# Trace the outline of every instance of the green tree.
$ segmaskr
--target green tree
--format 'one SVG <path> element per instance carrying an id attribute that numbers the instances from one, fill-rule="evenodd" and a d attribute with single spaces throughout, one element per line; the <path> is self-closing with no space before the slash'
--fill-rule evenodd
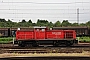
<path id="1" fill-rule="evenodd" d="M 13 23 L 12 22 L 9 18 L 8 21 L 7 22 Z"/>
<path id="2" fill-rule="evenodd" d="M 77 23 L 73 23 L 72 26 L 79 26 L 79 24 Z"/>
<path id="3" fill-rule="evenodd" d="M 56 27 L 60 27 L 61 26 L 61 22 L 60 21 L 56 21 L 54 25 Z"/>
<path id="4" fill-rule="evenodd" d="M 52 22 L 49 22 L 48 25 L 48 27 L 52 28 L 54 25 Z"/>
<path id="5" fill-rule="evenodd" d="M 87 23 L 86 21 L 86 26 L 90 26 L 90 21 L 88 21 Z"/>
<path id="6" fill-rule="evenodd" d="M 27 22 L 32 23 L 32 21 L 30 20 Z"/>
<path id="7" fill-rule="evenodd" d="M 47 20 L 42 20 L 38 19 L 37 22 L 37 26 L 48 26 L 48 22 L 49 23 Z"/>
<path id="8" fill-rule="evenodd" d="M 13 23 L 9 18 L 7 22 L 6 21 L 7 27 L 12 27 L 13 24 L 11 23 Z"/>
<path id="9" fill-rule="evenodd" d="M 63 26 L 68 27 L 66 26 L 71 26 L 71 23 L 67 21 L 69 20 L 63 20 L 62 25 Z"/>
<path id="10" fill-rule="evenodd" d="M 36 23 L 32 23 L 32 26 L 37 26 L 37 24 Z"/>
<path id="11" fill-rule="evenodd" d="M 23 19 L 21 23 L 25 23 L 26 21 Z"/>
<path id="12" fill-rule="evenodd" d="M 86 24 L 85 23 L 81 23 L 80 26 L 86 26 Z"/>
<path id="13" fill-rule="evenodd" d="M 1 19 L 0 17 L 0 22 L 6 22 L 6 20 L 5 19 Z"/>

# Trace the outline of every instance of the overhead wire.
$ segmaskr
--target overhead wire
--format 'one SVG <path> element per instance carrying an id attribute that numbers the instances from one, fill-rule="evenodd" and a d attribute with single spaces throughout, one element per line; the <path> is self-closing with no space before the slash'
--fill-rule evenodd
<path id="1" fill-rule="evenodd" d="M 72 18 L 72 17 L 70 17 L 70 14 L 77 14 L 77 13 L 71 13 L 71 12 L 67 12 L 67 13 L 64 12 L 64 13 L 30 13 L 29 11 L 28 13 L 19 13 L 17 12 L 18 10 L 64 10 L 65 11 L 65 10 L 68 10 L 69 11 L 69 10 L 75 10 L 75 9 L 70 9 L 68 8 L 68 9 L 17 9 L 15 8 L 15 9 L 13 9 L 9 7 L 9 9 L 2 9 L 1 7 L 0 12 L 1 10 L 7 10 L 8 11 L 9 10 L 10 11 L 10 10 L 13 10 L 14 12 L 13 13 L 1 13 L 1 14 L 16 14 L 17 17 L 15 17 L 15 18 L 29 18 L 29 17 L 25 17 L 23 15 L 25 14 L 26 15 L 26 14 L 40 14 L 41 15 L 41 14 L 45 14 L 45 15 L 52 15 L 52 14 L 59 15 L 59 14 L 63 14 L 64 15 L 64 14 L 69 14 L 69 18 Z M 80 10 L 84 10 L 83 4 L 87 4 L 87 3 L 90 3 L 90 2 L 83 2 L 83 1 L 82 2 L 70 2 L 70 3 L 39 3 L 39 2 L 13 2 L 13 1 L 12 2 L 4 2 L 4 1 L 0 2 L 0 3 L 4 3 L 7 4 L 8 3 L 8 5 L 12 3 L 12 7 L 14 3 L 16 4 L 17 3 L 21 4 L 21 3 L 28 3 L 28 4 L 49 4 L 50 5 L 50 4 L 54 4 L 55 5 L 55 4 L 75 4 L 76 5 L 76 4 L 82 4 L 83 9 L 80 9 Z M 79 14 L 90 14 L 90 13 L 87 12 L 84 12 L 84 13 L 79 13 Z M 46 17 L 46 18 L 61 18 L 61 17 Z M 22 14 L 22 17 L 19 17 L 17 16 L 18 14 Z M 85 9 L 85 10 L 90 10 L 90 9 Z M 65 16 L 63 16 L 64 18 Z M 67 16 L 66 18 L 68 18 Z M 15 10 L 15 11 L 14 10 Z M 14 18 L 14 17 L 13 17 Z M 41 17 L 42 18 L 42 17 Z"/>
<path id="2" fill-rule="evenodd" d="M 37 4 L 71 4 L 82 3 L 82 2 L 65 2 L 57 3 L 59 2 L 55 3 L 46 3 L 40 2 L 42 3 L 38 2 L 9 2 L 1 1 L 0 3 L 26 3 Z M 83 2 L 84 3 L 90 3 L 90 2 Z"/>

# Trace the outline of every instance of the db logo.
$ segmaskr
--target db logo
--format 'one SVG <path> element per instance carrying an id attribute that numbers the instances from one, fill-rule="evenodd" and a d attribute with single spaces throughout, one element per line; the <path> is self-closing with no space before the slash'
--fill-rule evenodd
<path id="1" fill-rule="evenodd" d="M 52 34 L 59 35 L 61 35 L 61 32 L 52 32 Z"/>

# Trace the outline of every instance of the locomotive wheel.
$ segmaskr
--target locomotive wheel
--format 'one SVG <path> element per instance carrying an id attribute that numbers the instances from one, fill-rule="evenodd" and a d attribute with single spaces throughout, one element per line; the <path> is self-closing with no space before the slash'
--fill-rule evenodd
<path id="1" fill-rule="evenodd" d="M 56 47 L 60 45 L 57 44 L 52 45 Z"/>
<path id="2" fill-rule="evenodd" d="M 70 43 L 66 43 L 66 46 L 71 46 L 71 44 Z"/>
<path id="3" fill-rule="evenodd" d="M 25 47 L 25 43 L 22 41 L 18 41 L 18 45 L 21 47 Z"/>
<path id="4" fill-rule="evenodd" d="M 66 41 L 66 46 L 70 46 L 74 44 L 73 43 L 72 41 Z"/>
<path id="5" fill-rule="evenodd" d="M 37 45 L 36 41 L 33 41 L 32 46 L 34 47 L 38 47 L 38 43 Z"/>
<path id="6" fill-rule="evenodd" d="M 54 42 L 53 45 L 53 46 L 57 47 L 55 46 L 59 46 L 60 45 L 56 42 Z"/>
<path id="7" fill-rule="evenodd" d="M 32 44 L 33 47 L 37 47 L 39 45 L 35 44 Z"/>
<path id="8" fill-rule="evenodd" d="M 25 44 L 19 44 L 20 47 L 25 47 Z"/>

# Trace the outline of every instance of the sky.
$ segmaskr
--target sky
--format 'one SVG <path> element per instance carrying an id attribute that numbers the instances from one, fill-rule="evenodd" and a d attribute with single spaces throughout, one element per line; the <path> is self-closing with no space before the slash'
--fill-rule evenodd
<path id="1" fill-rule="evenodd" d="M 33 23 L 34 22 L 37 22 L 37 19 L 48 20 L 50 23 L 50 21 L 54 23 L 59 20 L 61 22 L 64 20 L 68 20 L 69 22 L 74 23 L 76 22 L 77 24 L 77 9 L 79 9 L 79 23 L 84 23 L 90 21 L 90 0 L 0 0 L 0 18 L 5 18 L 7 20 L 9 19 L 14 22 L 19 22 L 23 20 L 21 19 L 25 19 L 27 21 L 31 19 Z"/>

